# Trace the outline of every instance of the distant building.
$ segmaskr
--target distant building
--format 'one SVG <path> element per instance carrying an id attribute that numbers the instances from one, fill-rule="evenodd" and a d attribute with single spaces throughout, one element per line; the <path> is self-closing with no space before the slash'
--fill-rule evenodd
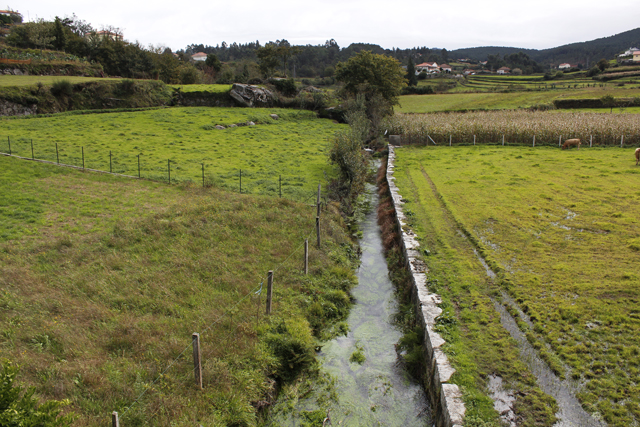
<path id="1" fill-rule="evenodd" d="M 101 30 L 101 31 L 92 32 L 88 34 L 87 33 L 87 37 L 91 37 L 108 38 L 115 41 L 122 41 L 123 39 L 123 34 L 105 30 Z"/>
<path id="2" fill-rule="evenodd" d="M 640 62 L 640 50 L 637 50 L 633 52 L 633 61 L 636 62 Z"/>
<path id="3" fill-rule="evenodd" d="M 192 60 L 197 61 L 206 61 L 207 57 L 207 54 L 203 52 L 199 52 L 192 55 L 191 56 Z"/>
<path id="4" fill-rule="evenodd" d="M 452 71 L 452 67 L 450 65 L 446 64 L 441 64 L 439 68 L 444 72 L 447 73 L 451 73 Z"/>
<path id="5" fill-rule="evenodd" d="M 511 71 L 511 69 L 507 67 L 502 67 L 497 70 L 497 74 L 509 74 Z"/>
<path id="6" fill-rule="evenodd" d="M 424 71 L 428 74 L 440 73 L 440 70 L 437 63 L 435 62 L 431 63 L 425 62 L 426 63 L 422 63 L 415 66 L 416 71 L 416 75 L 419 74 L 423 71 Z"/>
<path id="7" fill-rule="evenodd" d="M 566 69 L 572 68 L 571 64 L 567 63 L 563 63 L 559 65 L 558 68 L 559 69 L 561 70 Z"/>

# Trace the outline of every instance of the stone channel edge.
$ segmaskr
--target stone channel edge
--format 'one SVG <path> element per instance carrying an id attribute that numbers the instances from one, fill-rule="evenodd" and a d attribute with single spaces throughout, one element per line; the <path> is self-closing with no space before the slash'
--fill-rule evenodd
<path id="1" fill-rule="evenodd" d="M 403 201 L 395 182 L 394 172 L 395 162 L 395 147 L 390 143 L 386 176 L 392 198 L 398 225 L 401 235 L 402 247 L 413 282 L 413 300 L 416 307 L 417 316 L 425 332 L 424 343 L 426 371 L 423 378 L 424 384 L 434 409 L 435 419 L 435 425 L 439 427 L 462 427 L 465 413 L 465 407 L 459 387 L 448 382 L 455 371 L 450 364 L 447 357 L 441 348 L 445 341 L 434 329 L 436 322 L 435 318 L 441 314 L 443 310 L 438 306 L 442 302 L 438 294 L 430 293 L 427 287 L 427 269 L 420 256 L 419 244 L 413 231 L 408 228 L 403 210 Z"/>

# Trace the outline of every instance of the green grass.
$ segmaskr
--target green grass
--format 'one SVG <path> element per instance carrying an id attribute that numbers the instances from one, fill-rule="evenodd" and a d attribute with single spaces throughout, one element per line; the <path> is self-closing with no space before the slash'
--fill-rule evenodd
<path id="1" fill-rule="evenodd" d="M 355 253 L 334 205 L 322 212 L 323 249 L 310 248 L 310 276 L 301 274 L 303 239 L 314 231 L 315 213 L 306 205 L 275 197 L 244 195 L 188 185 L 177 186 L 80 171 L 0 156 L 0 347 L 2 355 L 21 366 L 18 382 L 36 387 L 39 399 L 71 399 L 69 409 L 80 416 L 74 426 L 106 425 L 113 410 L 120 414 L 121 425 L 131 426 L 256 425 L 260 418 L 256 408 L 276 392 L 274 380 L 291 382 L 299 371 L 312 367 L 315 339 L 332 333 L 326 328 L 345 318 L 348 306 L 335 301 L 349 301 L 348 292 L 354 282 L 353 265 Z M 190 342 L 193 331 L 201 334 L 204 390 L 194 388 Z M 275 270 L 272 316 L 265 316 L 265 277 L 268 270 Z"/>
<path id="2" fill-rule="evenodd" d="M 597 148 L 568 152 L 552 148 L 478 147 L 455 147 L 403 148 L 399 150 L 396 171 L 401 192 L 409 201 L 407 208 L 416 214 L 411 223 L 432 255 L 424 257 L 438 283 L 436 291 L 442 293 L 460 325 L 451 332 L 454 339 L 447 349 L 459 372 L 457 380 L 481 378 L 493 371 L 506 376 L 516 388 L 531 379 L 525 370 L 515 369 L 519 364 L 499 327 L 495 311 L 487 299 L 503 290 L 513 297 L 532 322 L 532 328 L 520 322 L 535 347 L 543 349 L 542 355 L 561 376 L 571 377 L 579 383 L 578 396 L 587 411 L 599 413 L 609 425 L 623 426 L 632 425 L 640 420 L 640 322 L 639 300 L 640 228 L 636 220 L 640 214 L 640 170 L 636 167 L 632 149 Z M 499 274 L 496 281 L 488 280 L 473 251 L 474 246 Z M 468 235 L 472 246 L 459 236 L 457 229 Z"/>
<path id="3" fill-rule="evenodd" d="M 33 86 L 40 82 L 46 85 L 50 85 L 57 81 L 66 80 L 73 84 L 94 81 L 103 81 L 107 80 L 114 81 L 118 81 L 123 79 L 117 78 L 82 77 L 80 76 L 52 76 L 30 75 L 26 76 L 4 75 L 0 75 L 0 87 L 5 86 Z"/>
<path id="4" fill-rule="evenodd" d="M 227 92 L 231 90 L 232 85 L 218 84 L 195 84 L 191 85 L 167 85 L 172 88 L 179 89 L 183 92 L 187 93 L 190 92 L 212 92 L 214 93 Z"/>
<path id="5" fill-rule="evenodd" d="M 56 143 L 60 163 L 82 166 L 82 149 L 84 148 L 85 167 L 129 175 L 138 176 L 138 155 L 140 155 L 141 177 L 156 180 L 168 181 L 168 160 L 171 160 L 171 181 L 190 181 L 201 184 L 203 162 L 207 182 L 224 188 L 240 190 L 240 169 L 242 169 L 242 192 L 279 195 L 281 175 L 283 196 L 300 199 L 308 197 L 319 182 L 325 180 L 325 173 L 332 177 L 332 169 L 327 166 L 327 143 L 344 125 L 335 124 L 330 120 L 316 118 L 312 112 L 299 110 L 186 107 L 133 112 L 58 116 L 3 120 L 0 138 L 0 151 L 8 153 L 10 137 L 12 154 L 31 158 L 31 139 L 36 158 L 57 162 Z M 233 124 L 244 124 L 250 121 L 256 122 L 255 126 L 227 127 Z M 276 121 L 269 116 L 274 112 L 280 118 Z M 217 130 L 214 125 L 224 125 L 227 129 Z"/>
<path id="6" fill-rule="evenodd" d="M 620 88 L 612 85 L 605 88 L 595 87 L 581 89 L 561 90 L 523 91 L 508 93 L 460 93 L 425 95 L 406 95 L 400 97 L 400 105 L 395 111 L 405 113 L 425 113 L 441 111 L 489 109 L 509 109 L 526 108 L 541 104 L 551 104 L 555 99 L 566 98 L 601 98 L 607 95 L 626 98 L 640 96 L 640 89 Z"/>

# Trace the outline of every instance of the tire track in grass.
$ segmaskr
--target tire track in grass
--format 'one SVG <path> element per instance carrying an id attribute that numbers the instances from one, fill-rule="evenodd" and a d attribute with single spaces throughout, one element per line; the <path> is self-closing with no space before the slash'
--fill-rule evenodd
<path id="1" fill-rule="evenodd" d="M 513 317 L 508 310 L 508 306 L 515 308 L 522 320 L 530 322 L 527 316 L 519 307 L 516 302 L 501 290 L 502 302 L 490 297 L 497 313 L 499 313 L 501 324 L 516 342 L 520 353 L 520 358 L 528 367 L 536 378 L 541 389 L 546 393 L 554 397 L 560 409 L 556 415 L 560 420 L 553 425 L 557 427 L 600 427 L 606 425 L 592 416 L 584 410 L 576 396 L 579 386 L 572 381 L 560 379 L 541 358 L 537 350 L 531 345 Z M 482 265 L 486 272 L 488 282 L 492 282 L 497 275 L 486 262 L 473 243 L 467 236 L 466 230 L 459 230 L 465 227 L 457 221 L 454 215 L 446 205 L 434 182 L 430 178 L 421 162 L 420 167 L 422 176 L 429 185 L 438 204 L 446 223 L 453 229 L 457 230 L 457 234 L 463 238 L 466 243 L 467 248 L 460 248 L 464 250 L 471 249 Z M 501 418 L 514 426 L 513 407 L 515 400 L 511 392 L 500 389 L 491 390 L 496 409 L 507 407 L 501 411 Z"/>

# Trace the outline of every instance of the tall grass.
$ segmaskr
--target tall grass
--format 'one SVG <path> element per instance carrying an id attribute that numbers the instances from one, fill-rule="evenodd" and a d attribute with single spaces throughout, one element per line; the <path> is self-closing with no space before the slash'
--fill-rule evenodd
<path id="1" fill-rule="evenodd" d="M 316 212 L 305 205 L 274 197 L 244 195 L 187 184 L 175 186 L 80 172 L 1 156 L 0 161 L 0 224 L 0 347 L 3 356 L 21 365 L 19 381 L 36 388 L 37 396 L 44 399 L 70 399 L 68 410 L 78 414 L 77 426 L 107 425 L 112 411 L 118 411 L 124 426 L 222 425 L 255 426 L 273 400 L 279 384 L 294 380 L 297 372 L 312 367 L 316 340 L 333 334 L 332 325 L 344 318 L 351 303 L 347 293 L 354 282 L 353 265 L 357 256 L 335 207 L 331 204 L 322 213 L 322 249 L 311 247 L 309 276 L 302 274 L 303 241 L 314 232 Z M 195 389 L 190 345 L 192 332 L 201 333 L 204 391 Z M 266 271 L 275 271 L 273 315 L 265 316 Z"/>

